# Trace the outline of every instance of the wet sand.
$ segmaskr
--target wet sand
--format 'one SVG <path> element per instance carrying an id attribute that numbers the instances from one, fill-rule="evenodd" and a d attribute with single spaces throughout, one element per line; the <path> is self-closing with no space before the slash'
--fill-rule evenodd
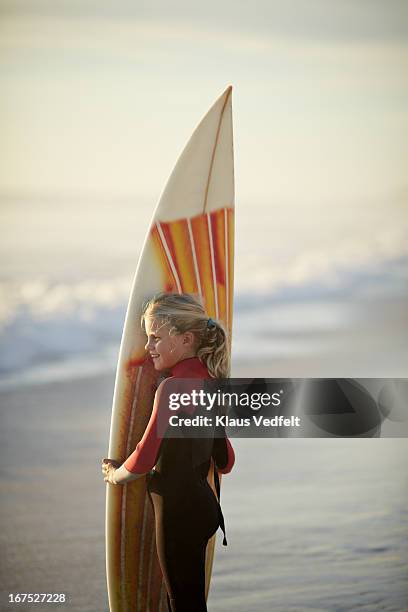
<path id="1" fill-rule="evenodd" d="M 281 612 L 300 610 L 402 610 L 408 594 L 408 494 L 408 440 L 235 440 L 237 462 L 234 471 L 224 479 L 222 501 L 227 523 L 228 547 L 223 547 L 218 539 L 209 606 L 211 612 L 274 610 Z M 65 593 L 69 602 L 64 609 L 85 612 L 107 612 L 104 539 L 105 487 L 100 470 L 100 460 L 107 452 L 114 374 L 29 386 L 0 394 L 1 413 L 1 577 L 0 610 L 16 610 L 7 604 L 9 592 Z M 242 369 L 234 367 L 233 376 L 263 376 L 260 366 Z M 50 610 L 49 604 L 18 605 L 19 610 Z"/>

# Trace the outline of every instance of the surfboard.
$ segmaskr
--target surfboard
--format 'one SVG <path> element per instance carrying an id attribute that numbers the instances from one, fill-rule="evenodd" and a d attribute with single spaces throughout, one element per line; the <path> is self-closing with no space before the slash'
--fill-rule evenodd
<path id="1" fill-rule="evenodd" d="M 180 156 L 155 209 L 136 269 L 125 319 L 117 367 L 113 399 L 108 457 L 123 462 L 133 451 L 143 435 L 150 416 L 159 375 L 144 350 L 146 338 L 139 325 L 143 302 L 159 291 L 200 294 L 207 313 L 223 322 L 232 338 L 234 259 L 234 175 L 231 88 L 229 86 L 209 110 L 195 130 Z M 111 612 L 159 612 L 167 610 L 166 594 L 156 550 L 153 510 L 146 491 L 146 478 L 141 478 L 123 486 L 107 485 L 106 504 L 106 567 L 109 604 Z M 206 597 L 209 589 L 215 544 L 215 534 L 208 543 L 206 557 Z M 212 463 L 207 480 L 214 490 L 214 467 Z"/>

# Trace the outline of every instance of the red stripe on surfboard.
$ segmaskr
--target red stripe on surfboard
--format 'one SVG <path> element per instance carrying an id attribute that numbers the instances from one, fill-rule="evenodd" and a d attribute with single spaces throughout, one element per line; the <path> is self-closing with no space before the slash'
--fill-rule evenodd
<path id="1" fill-rule="evenodd" d="M 226 311 L 227 306 L 226 289 L 226 278 L 225 237 L 225 219 L 224 210 L 216 211 L 210 214 L 210 219 L 213 241 L 213 246 L 214 264 L 216 279 L 216 288 L 218 300 L 218 304 L 219 318 L 223 320 L 226 324 L 228 318 Z"/>
<path id="2" fill-rule="evenodd" d="M 227 219 L 228 223 L 227 232 L 229 244 L 228 276 L 229 292 L 229 328 L 232 329 L 233 315 L 233 299 L 234 277 L 234 248 L 235 250 L 234 241 L 234 210 L 231 208 L 227 208 Z"/>
<path id="3" fill-rule="evenodd" d="M 214 314 L 210 313 L 218 320 L 220 316 L 218 300 L 217 284 L 217 280 L 215 267 L 214 262 L 214 245 L 212 233 L 212 229 L 210 219 L 211 219 L 210 214 L 211 213 L 207 213 L 207 224 L 209 245 L 211 262 L 212 281 L 213 285 L 213 290 L 215 306 Z"/>
<path id="4" fill-rule="evenodd" d="M 214 261 L 216 272 L 217 283 L 223 284 L 224 288 L 226 283 L 225 276 L 225 239 L 224 216 L 224 210 L 216 211 L 210 214 L 214 248 Z"/>
<path id="5" fill-rule="evenodd" d="M 207 214 L 192 217 L 191 222 L 191 227 L 194 240 L 198 269 L 200 277 L 200 281 L 203 297 L 204 306 L 206 310 L 211 316 L 215 316 L 215 301 L 212 266 L 212 261 L 210 249 Z"/>

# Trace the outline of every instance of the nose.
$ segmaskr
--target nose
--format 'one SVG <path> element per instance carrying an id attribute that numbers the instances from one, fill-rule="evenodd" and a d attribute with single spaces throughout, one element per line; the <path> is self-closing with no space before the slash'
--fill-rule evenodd
<path id="1" fill-rule="evenodd" d="M 145 350 L 148 351 L 149 351 L 151 344 L 151 340 L 147 340 L 146 344 L 145 345 Z"/>

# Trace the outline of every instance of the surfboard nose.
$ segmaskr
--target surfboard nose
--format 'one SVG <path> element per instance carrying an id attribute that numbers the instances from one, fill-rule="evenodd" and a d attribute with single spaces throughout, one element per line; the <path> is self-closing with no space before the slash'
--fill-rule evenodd
<path id="1" fill-rule="evenodd" d="M 181 154 L 162 194 L 154 215 L 156 221 L 169 221 L 213 211 L 225 207 L 234 208 L 234 171 L 233 148 L 232 111 L 232 88 L 230 84 L 213 104 L 198 124 L 191 137 Z"/>

